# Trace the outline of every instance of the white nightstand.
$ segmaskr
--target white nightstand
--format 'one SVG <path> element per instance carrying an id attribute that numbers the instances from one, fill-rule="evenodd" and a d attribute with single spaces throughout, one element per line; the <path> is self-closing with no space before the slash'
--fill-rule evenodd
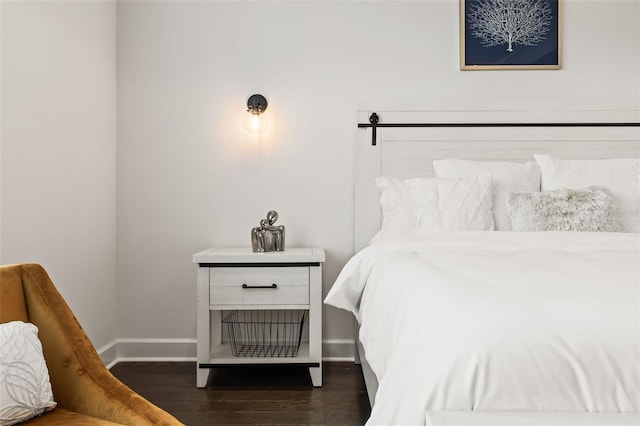
<path id="1" fill-rule="evenodd" d="M 289 248 L 282 252 L 255 253 L 249 248 L 211 248 L 193 255 L 193 262 L 198 264 L 197 289 L 197 388 L 206 388 L 210 368 L 216 367 L 264 364 L 294 364 L 308 366 L 313 386 L 322 386 L 322 266 L 325 260 L 324 250 L 319 248 Z M 222 325 L 222 311 L 243 310 L 308 310 L 308 342 L 302 342 L 297 357 L 236 357 L 232 355 L 230 344 L 223 340 Z"/>

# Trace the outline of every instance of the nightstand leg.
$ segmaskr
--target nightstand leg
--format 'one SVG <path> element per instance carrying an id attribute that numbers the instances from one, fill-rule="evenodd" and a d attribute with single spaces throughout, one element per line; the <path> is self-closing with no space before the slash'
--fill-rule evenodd
<path id="1" fill-rule="evenodd" d="M 196 364 L 197 372 L 197 388 L 205 388 L 207 384 L 209 375 L 210 369 L 206 368 L 199 368 Z"/>
<path id="2" fill-rule="evenodd" d="M 209 293 L 209 272 L 210 268 L 199 267 L 197 274 L 197 348 L 196 373 L 197 388 L 205 388 L 208 380 L 209 372 L 209 368 L 199 368 L 199 363 L 210 363 L 210 318 L 211 314 L 209 308 L 210 304 Z"/>
<path id="3" fill-rule="evenodd" d="M 310 292 L 309 325 L 309 356 L 312 362 L 318 362 L 320 367 L 310 367 L 309 370 L 312 381 L 314 387 L 321 387 L 322 385 L 322 290 L 322 270 L 320 266 L 310 267 Z"/>
<path id="4" fill-rule="evenodd" d="M 322 385 L 322 365 L 319 366 L 321 367 L 311 367 L 309 368 L 309 372 L 311 377 L 312 383 L 314 387 L 321 387 Z"/>

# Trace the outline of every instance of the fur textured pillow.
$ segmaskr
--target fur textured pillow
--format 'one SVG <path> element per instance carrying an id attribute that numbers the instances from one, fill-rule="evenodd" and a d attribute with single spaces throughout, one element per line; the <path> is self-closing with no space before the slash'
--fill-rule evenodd
<path id="1" fill-rule="evenodd" d="M 594 186 L 607 190 L 613 197 L 622 232 L 640 232 L 640 183 L 637 178 L 640 168 L 640 158 L 607 159 L 565 160 L 548 155 L 533 154 L 541 170 L 541 190 L 545 191 L 566 188 L 583 188 Z"/>
<path id="2" fill-rule="evenodd" d="M 585 189 L 562 189 L 539 192 L 525 193 L 511 193 L 507 199 L 507 212 L 510 218 L 513 231 L 575 231 L 598 232 L 620 232 L 620 227 L 613 197 L 603 188 L 592 186 Z"/>

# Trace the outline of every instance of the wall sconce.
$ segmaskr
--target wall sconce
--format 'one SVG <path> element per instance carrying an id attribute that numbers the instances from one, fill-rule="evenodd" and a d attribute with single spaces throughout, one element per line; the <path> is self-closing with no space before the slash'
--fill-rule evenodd
<path id="1" fill-rule="evenodd" d="M 266 99 L 263 95 L 255 94 L 248 98 L 247 103 L 247 109 L 248 115 L 244 121 L 244 126 L 246 130 L 255 133 L 264 132 L 268 127 L 268 123 L 265 117 L 261 116 L 266 109 L 268 104 Z"/>

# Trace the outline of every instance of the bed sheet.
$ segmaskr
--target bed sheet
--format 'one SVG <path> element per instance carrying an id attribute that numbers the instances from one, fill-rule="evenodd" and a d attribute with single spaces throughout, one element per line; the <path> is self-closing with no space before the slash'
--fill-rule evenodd
<path id="1" fill-rule="evenodd" d="M 425 425 L 427 410 L 575 412 L 640 412 L 640 238 L 639 234 L 547 232 L 543 233 L 478 232 L 433 234 L 428 240 L 406 240 L 373 244 L 356 255 L 345 265 L 325 302 L 352 311 L 360 323 L 360 338 L 379 385 L 369 425 Z"/>

